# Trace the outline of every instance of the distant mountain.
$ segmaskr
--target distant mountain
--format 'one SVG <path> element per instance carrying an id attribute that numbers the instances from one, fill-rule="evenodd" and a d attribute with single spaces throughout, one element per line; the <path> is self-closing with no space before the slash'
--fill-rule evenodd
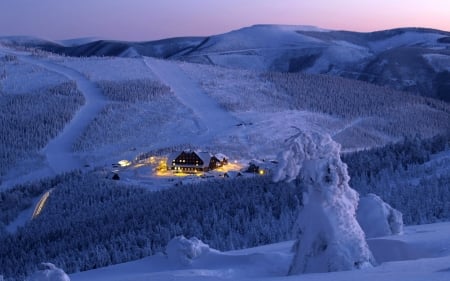
<path id="1" fill-rule="evenodd" d="M 149 42 L 96 41 L 85 44 L 71 46 L 35 41 L 35 47 L 70 56 L 119 56 L 132 57 L 141 55 L 223 66 L 231 68 L 250 69 L 263 71 L 298 72 L 330 74 L 392 87 L 396 89 L 418 93 L 450 102 L 450 32 L 421 28 L 403 28 L 366 33 L 343 31 L 334 31 L 305 26 L 255 25 L 219 35 L 208 37 L 195 37 L 175 38 Z"/>

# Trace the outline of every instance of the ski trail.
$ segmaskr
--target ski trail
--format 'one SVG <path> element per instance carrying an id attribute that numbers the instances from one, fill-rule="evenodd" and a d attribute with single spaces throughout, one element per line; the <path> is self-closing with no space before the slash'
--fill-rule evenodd
<path id="1" fill-rule="evenodd" d="M 359 117 L 352 120 L 341 128 L 337 130 L 337 131 L 332 134 L 332 137 L 334 137 L 348 129 L 352 128 L 354 127 L 360 123 L 365 120 L 365 118 Z"/>
<path id="2" fill-rule="evenodd" d="M 82 167 L 82 162 L 73 154 L 72 147 L 75 142 L 106 104 L 106 100 L 98 87 L 79 72 L 61 65 L 45 61 L 38 61 L 28 57 L 20 57 L 23 61 L 34 64 L 60 74 L 76 82 L 78 90 L 82 93 L 85 99 L 85 104 L 77 111 L 72 119 L 64 128 L 62 132 L 53 139 L 44 147 L 43 151 L 46 156 L 48 164 L 53 171 L 58 174 L 80 168 Z"/>
<path id="3" fill-rule="evenodd" d="M 49 141 L 42 151 L 46 158 L 46 164 L 54 174 L 62 173 L 78 169 L 83 167 L 83 163 L 73 152 L 72 148 L 74 143 L 102 109 L 103 109 L 107 102 L 97 85 L 89 80 L 82 74 L 75 70 L 41 58 L 37 59 L 32 57 L 28 54 L 20 52 L 9 51 L 9 53 L 16 55 L 21 61 L 38 66 L 59 74 L 67 78 L 76 82 L 77 88 L 83 95 L 86 103 L 80 107 L 73 117 L 60 133 L 56 137 Z M 18 184 L 16 179 L 13 183 Z M 45 171 L 45 168 L 40 169 Z"/>
<path id="4" fill-rule="evenodd" d="M 150 58 L 144 58 L 145 62 L 150 69 L 162 82 L 170 87 L 179 101 L 187 107 L 192 110 L 199 125 L 200 130 L 199 134 L 204 138 L 209 139 L 228 131 L 240 122 L 236 118 L 219 106 L 216 101 L 212 98 L 200 87 L 191 79 L 185 73 L 176 63 L 169 61 Z"/>

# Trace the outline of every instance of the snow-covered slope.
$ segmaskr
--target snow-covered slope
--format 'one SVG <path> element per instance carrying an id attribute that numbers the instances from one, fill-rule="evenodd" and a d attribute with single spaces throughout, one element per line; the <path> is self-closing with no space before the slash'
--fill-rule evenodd
<path id="1" fill-rule="evenodd" d="M 366 33 L 326 30 L 309 26 L 256 25 L 208 37 L 187 38 L 177 38 L 148 42 L 97 41 L 79 45 L 67 47 L 30 40 L 32 42 L 17 41 L 17 43 L 30 44 L 46 50 L 73 56 L 123 56 L 136 57 L 141 55 L 168 58 L 227 67 L 260 70 L 318 73 L 331 74 L 366 81 L 380 85 L 388 85 L 398 89 L 419 92 L 424 95 L 446 100 L 450 100 L 445 80 L 450 79 L 444 71 L 435 68 L 433 63 L 423 59 L 423 55 L 433 55 L 450 57 L 449 32 L 422 28 L 403 28 Z M 445 63 L 444 69 L 448 68 L 448 63 Z"/>
<path id="2" fill-rule="evenodd" d="M 68 58 L 53 56 L 33 57 L 24 52 L 19 57 L 18 62 L 3 61 L 6 76 L 0 83 L 7 94 L 20 93 L 37 89 L 69 79 L 77 82 L 79 90 L 89 99 L 91 93 L 97 92 L 96 86 L 113 85 L 115 93 L 122 97 L 118 100 L 110 96 L 95 104 L 97 114 L 77 114 L 89 119 L 82 130 L 78 129 L 64 149 L 69 158 L 76 159 L 78 164 L 68 166 L 82 168 L 85 164 L 105 166 L 123 159 L 132 159 L 140 152 L 178 147 L 195 147 L 209 150 L 226 152 L 229 156 L 244 157 L 248 159 L 275 156 L 281 142 L 290 135 L 292 126 L 314 129 L 331 135 L 347 150 L 364 149 L 397 140 L 404 135 L 415 135 L 419 129 L 425 138 L 447 131 L 450 120 L 450 109 L 445 104 L 373 86 L 369 84 L 334 77 L 299 74 L 267 74 L 256 71 L 243 70 L 173 61 L 169 62 L 140 58 Z M 11 173 L 5 176 L 3 182 L 17 183 L 39 177 L 39 170 L 46 175 L 53 175 L 41 157 L 30 162 L 21 161 L 19 167 L 9 164 Z M 269 27 L 261 26 L 261 30 L 271 28 L 275 37 L 281 32 L 290 33 L 281 39 L 297 38 L 296 27 Z M 159 83 L 167 87 L 157 98 L 145 99 L 149 89 Z M 12 51 L 5 49 L 4 54 Z M 31 82 L 18 83 L 23 80 Z M 44 74 L 46 79 L 40 79 Z"/>
<path id="3" fill-rule="evenodd" d="M 287 242 L 238 251 L 224 252 L 209 251 L 192 260 L 192 263 L 188 265 L 176 262 L 167 258 L 165 254 L 159 254 L 137 261 L 70 275 L 71 281 L 110 281 L 119 280 L 123 281 L 164 280 L 269 280 L 275 281 L 302 280 L 308 281 L 331 280 L 352 280 L 421 281 L 425 280 L 442 281 L 447 281 L 450 273 L 450 251 L 448 247 L 450 242 L 448 234 L 450 230 L 450 223 L 436 224 L 406 227 L 404 235 L 369 239 L 369 245 L 380 266 L 361 270 L 314 274 L 306 274 L 298 276 L 286 276 L 292 256 L 291 249 L 293 242 Z"/>
<path id="4" fill-rule="evenodd" d="M 359 34 L 321 30 L 307 27 L 260 25 L 209 38 L 185 38 L 130 45 L 125 42 L 94 42 L 71 50 L 79 54 L 116 54 L 132 58 L 67 58 L 20 48 L 42 44 L 56 48 L 54 43 L 11 41 L 0 47 L 0 95 L 2 134 L 2 167 L 10 173 L 1 174 L 1 187 L 63 173 L 73 169 L 89 169 L 100 166 L 99 173 L 65 175 L 60 177 L 79 177 L 91 181 L 102 178 L 118 160 L 135 158 L 139 153 L 169 151 L 194 147 L 214 152 L 220 151 L 234 158 L 245 159 L 271 159 L 280 149 L 280 144 L 291 135 L 293 126 L 329 134 L 349 151 L 379 146 L 406 136 L 415 136 L 419 131 L 423 139 L 450 131 L 450 106 L 445 103 L 342 78 L 314 74 L 265 73 L 267 69 L 356 75 L 357 71 L 350 66 L 363 62 L 358 71 L 362 68 L 387 71 L 384 78 L 398 70 L 395 65 L 414 67 L 420 77 L 413 77 L 413 82 L 421 80 L 420 67 L 426 64 L 443 75 L 438 78 L 447 84 L 447 41 L 444 33 L 427 30 L 404 30 L 372 34 Z M 182 279 L 231 280 L 296 280 L 296 277 L 284 277 L 292 257 L 290 250 L 291 242 L 261 248 L 222 253 L 213 250 L 193 261 L 190 266 L 173 263 L 161 254 L 140 261 L 72 275 L 73 280 L 177 280 Z M 354 278 L 368 280 L 447 280 L 449 271 L 448 223 L 406 229 L 406 236 L 371 239 L 369 243 L 378 261 L 385 262 L 378 267 L 355 272 L 302 276 L 307 280 L 346 280 Z M 13 217 L 5 219 L 12 231 L 26 220 L 27 212 L 16 208 Z M 437 168 L 431 161 L 441 161 L 444 166 L 447 157 L 431 160 L 428 169 L 437 175 L 447 172 L 448 168 Z M 177 58 L 184 61 L 166 61 L 140 57 L 142 50 L 153 56 Z M 385 64 L 367 63 L 373 56 L 386 58 Z M 408 62 L 411 54 L 420 54 L 423 61 Z M 28 193 L 25 186 L 13 191 L 23 195 Z M 410 75 L 411 70 L 401 70 L 399 75 Z M 190 60 L 208 63 L 201 65 L 185 62 Z M 410 175 L 407 179 L 416 182 L 422 180 Z M 96 206 L 98 202 L 88 197 L 87 202 Z M 49 185 L 58 184 L 58 180 L 48 179 Z M 402 83 L 412 86 L 409 80 L 401 79 Z M 16 147 L 19 142 L 26 143 L 27 147 Z M 89 188 L 82 183 L 76 188 Z M 433 48 L 435 53 L 422 52 Z M 8 200 L 14 203 L 14 193 Z"/>

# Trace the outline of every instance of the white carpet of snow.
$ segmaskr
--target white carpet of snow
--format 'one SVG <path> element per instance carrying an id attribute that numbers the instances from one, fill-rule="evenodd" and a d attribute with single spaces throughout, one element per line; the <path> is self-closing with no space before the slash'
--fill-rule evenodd
<path id="1" fill-rule="evenodd" d="M 60 63 L 67 67 L 74 69 L 86 76 L 89 80 L 94 81 L 106 80 L 115 81 L 121 81 L 141 79 L 148 79 L 155 80 L 156 78 L 146 65 L 143 60 L 131 58 L 93 57 L 88 58 L 64 58 Z"/>
<path id="2" fill-rule="evenodd" d="M 402 46 L 413 46 L 417 44 L 429 44 L 433 45 L 434 44 L 429 42 L 436 42 L 436 45 L 438 39 L 442 37 L 442 35 L 434 33 L 424 33 L 411 31 L 407 31 L 407 32 L 380 40 L 371 42 L 369 43 L 370 48 L 376 52 L 394 48 Z"/>
<path id="3" fill-rule="evenodd" d="M 448 281 L 450 274 L 450 231 L 450 223 L 435 224 L 405 227 L 404 235 L 390 236 L 368 240 L 370 248 L 378 262 L 379 266 L 353 271 L 346 271 L 327 273 L 306 274 L 294 276 L 286 276 L 293 256 L 291 249 L 294 241 L 286 242 L 230 252 L 218 252 L 212 249 L 199 256 L 187 265 L 171 261 L 165 254 L 159 254 L 136 261 L 69 275 L 72 281 L 131 281 L 200 280 L 213 281 L 232 280 L 236 281 L 247 280 L 253 280 L 288 281 L 292 280 L 313 281 L 323 281 L 328 280 L 341 281 L 356 280 L 379 281 Z"/>
<path id="4" fill-rule="evenodd" d="M 360 198 L 356 215 L 357 215 L 357 219 L 367 238 L 371 238 L 396 234 L 401 234 L 403 231 L 403 221 L 401 212 L 393 208 L 388 204 L 383 201 L 380 197 L 374 194 L 369 194 L 366 196 Z"/>
<path id="5" fill-rule="evenodd" d="M 150 58 L 147 58 L 145 61 L 149 67 L 164 84 L 168 85 L 182 104 L 192 110 L 194 119 L 198 122 L 199 128 L 199 137 L 211 138 L 214 136 L 219 136 L 233 128 L 239 121 L 230 113 L 219 107 L 216 101 L 211 98 L 200 88 L 196 82 L 189 78 L 177 64 L 172 62 Z"/>
<path id="6" fill-rule="evenodd" d="M 169 241 L 165 251 L 170 262 L 172 262 L 176 264 L 187 265 L 191 264 L 194 260 L 199 259 L 207 255 L 211 252 L 217 252 L 217 251 L 210 249 L 208 245 L 203 243 L 202 241 L 195 237 L 188 239 L 183 236 L 178 236 Z"/>
<path id="7" fill-rule="evenodd" d="M 233 51 L 236 50 L 242 51 L 260 49 L 277 48 L 309 43 L 320 43 L 321 41 L 317 39 L 300 34 L 295 32 L 306 28 L 299 26 L 298 28 L 295 26 L 262 25 L 255 25 L 212 37 L 206 45 L 208 47 L 208 53 L 213 52 Z"/>
<path id="8" fill-rule="evenodd" d="M 360 149 L 393 140 L 390 136 L 378 134 L 368 120 L 346 120 L 325 114 L 303 111 L 289 110 L 289 104 L 282 99 L 272 83 L 262 80 L 258 72 L 234 70 L 211 66 L 159 61 L 154 59 L 108 58 L 71 58 L 42 56 L 29 58 L 29 62 L 20 59 L 16 70 L 12 71 L 6 80 L 14 81 L 25 80 L 24 90 L 51 84 L 74 78 L 83 89 L 83 95 L 99 95 L 94 83 L 99 80 L 120 81 L 138 79 L 160 80 L 171 87 L 181 106 L 150 106 L 146 104 L 137 104 L 125 109 L 110 113 L 114 122 L 110 122 L 107 130 L 114 132 L 117 126 L 127 127 L 126 136 L 117 140 L 117 146 L 111 143 L 103 144 L 104 138 L 100 133 L 96 149 L 83 153 L 73 153 L 68 148 L 76 137 L 80 135 L 88 122 L 97 115 L 104 102 L 94 97 L 95 102 L 80 111 L 85 112 L 86 108 L 91 108 L 88 114 L 79 114 L 68 126 L 62 135 L 58 137 L 47 147 L 50 157 L 55 156 L 52 165 L 45 164 L 45 157 L 37 155 L 23 161 L 3 181 L 10 185 L 53 175 L 54 169 L 65 170 L 85 165 L 108 165 L 123 159 L 131 159 L 139 153 L 156 149 L 188 144 L 220 151 L 225 151 L 232 156 L 255 158 L 263 156 L 273 157 L 278 151 L 278 144 L 291 134 L 293 126 L 320 131 L 332 135 L 348 150 Z M 296 27 L 288 27 L 285 36 L 297 38 Z M 1 47 L 0 53 L 5 54 L 12 52 L 10 49 Z M 13 51 L 20 57 L 27 57 L 29 53 Z M 262 26 L 255 29 L 274 29 L 282 27 Z M 63 161 L 59 155 L 71 157 L 71 161 Z M 28 78 L 26 72 L 35 75 L 34 70 L 39 76 Z M 167 122 L 158 122 L 158 116 L 164 117 Z M 152 117 L 141 122 L 143 115 Z M 255 32 L 250 28 L 247 32 Z"/>
<path id="9" fill-rule="evenodd" d="M 277 60 L 283 52 L 289 52 L 324 45 L 321 40 L 301 34 L 297 31 L 315 31 L 326 32 L 327 30 L 312 27 L 304 26 L 274 25 L 255 25 L 212 37 L 209 40 L 202 48 L 186 56 L 188 59 L 198 59 L 202 60 L 206 58 L 215 64 L 233 68 L 256 69 L 270 69 L 271 65 Z M 287 63 L 285 67 L 287 70 Z"/>
<path id="10" fill-rule="evenodd" d="M 19 227 L 21 227 L 31 220 L 34 211 L 37 204 L 40 200 L 41 197 L 37 197 L 32 201 L 31 205 L 28 209 L 24 210 L 17 216 L 15 220 L 14 220 L 6 226 L 6 231 L 10 233 L 15 233 Z"/>
<path id="11" fill-rule="evenodd" d="M 68 78 L 58 73 L 53 72 L 32 63 L 28 63 L 20 60 L 6 63 L 1 61 L 2 57 L 7 52 L 3 52 L 0 48 L 0 77 L 4 72 L 6 75 L 6 79 L 0 79 L 0 89 L 10 94 L 32 94 L 43 88 L 50 87 L 68 81 Z"/>
<path id="12" fill-rule="evenodd" d="M 54 264 L 50 263 L 41 263 L 44 268 L 43 270 L 40 270 L 29 276 L 25 281 L 70 281 L 70 279 L 68 275 L 61 269 L 56 267 Z"/>
<path id="13" fill-rule="evenodd" d="M 336 42 L 336 44 L 329 47 L 324 51 L 320 58 L 317 59 L 313 65 L 305 70 L 306 73 L 326 73 L 334 66 L 332 65 L 338 63 L 343 64 L 354 64 L 370 57 L 371 53 L 369 49 L 342 41 Z"/>
<path id="14" fill-rule="evenodd" d="M 81 38 L 77 38 L 61 40 L 60 40 L 56 42 L 66 47 L 70 47 L 79 45 L 91 43 L 99 40 L 103 40 L 99 37 L 85 37 Z"/>
<path id="15" fill-rule="evenodd" d="M 98 87 L 92 82 L 76 71 L 65 67 L 50 63 L 44 63 L 44 67 L 56 72 L 60 73 L 76 81 L 78 88 L 85 97 L 85 103 L 70 122 L 58 136 L 49 142 L 43 150 L 47 158 L 49 166 L 57 173 L 67 172 L 79 168 L 83 167 L 83 162 L 74 155 L 72 147 L 76 140 L 92 121 L 95 117 L 103 108 L 106 104 L 106 101 Z"/>
<path id="16" fill-rule="evenodd" d="M 42 152 L 45 157 L 45 163 L 37 169 L 33 169 L 29 173 L 18 178 L 12 178 L 6 185 L 17 184 L 55 174 L 66 172 L 83 167 L 83 161 L 73 154 L 72 147 L 74 143 L 84 130 L 101 110 L 105 106 L 106 102 L 101 92 L 97 86 L 78 71 L 68 68 L 48 59 L 42 58 L 36 58 L 28 53 L 2 49 L 3 53 L 17 56 L 19 60 L 31 65 L 35 66 L 60 75 L 76 82 L 78 90 L 84 95 L 85 103 L 77 112 L 71 121 L 65 127 L 61 133 L 49 142 Z"/>
<path id="17" fill-rule="evenodd" d="M 434 70 L 438 72 L 445 71 L 450 71 L 450 55 L 438 54 L 424 54 L 423 56 L 428 62 Z"/>

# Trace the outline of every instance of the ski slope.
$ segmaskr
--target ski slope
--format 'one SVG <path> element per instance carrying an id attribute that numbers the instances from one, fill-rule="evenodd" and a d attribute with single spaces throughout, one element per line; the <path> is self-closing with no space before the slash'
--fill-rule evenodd
<path id="1" fill-rule="evenodd" d="M 58 64 L 52 61 L 41 58 L 37 58 L 25 52 L 20 52 L 7 49 L 2 49 L 3 53 L 15 55 L 20 60 L 27 63 L 38 66 L 59 74 L 67 78 L 76 82 L 77 88 L 83 95 L 86 103 L 77 111 L 75 115 L 62 131 L 43 148 L 42 152 L 45 156 L 45 162 L 43 166 L 38 169 L 34 169 L 29 173 L 20 178 L 16 178 L 5 181 L 4 185 L 12 185 L 22 183 L 31 180 L 35 180 L 43 177 L 66 172 L 83 167 L 83 162 L 73 153 L 72 146 L 95 117 L 106 105 L 106 100 L 97 86 L 78 71 Z"/>
<path id="2" fill-rule="evenodd" d="M 231 129 L 240 122 L 228 112 L 221 108 L 198 84 L 188 77 L 184 71 L 174 62 L 167 61 L 150 58 L 146 58 L 145 62 L 152 71 L 164 84 L 168 85 L 182 104 L 183 104 L 193 112 L 193 119 L 195 119 L 198 127 L 198 135 L 204 140 L 208 140 L 216 136 L 221 135 Z"/>
<path id="3" fill-rule="evenodd" d="M 74 117 L 70 122 L 58 136 L 49 142 L 43 150 L 46 156 L 49 165 L 53 171 L 57 174 L 69 171 L 83 167 L 83 162 L 72 153 L 72 147 L 77 139 L 95 117 L 104 107 L 106 103 L 99 88 L 80 73 L 76 71 L 59 65 L 43 61 L 45 62 L 35 62 L 43 67 L 61 74 L 72 80 L 76 81 L 78 89 L 85 96 L 85 105 L 80 108 Z"/>

